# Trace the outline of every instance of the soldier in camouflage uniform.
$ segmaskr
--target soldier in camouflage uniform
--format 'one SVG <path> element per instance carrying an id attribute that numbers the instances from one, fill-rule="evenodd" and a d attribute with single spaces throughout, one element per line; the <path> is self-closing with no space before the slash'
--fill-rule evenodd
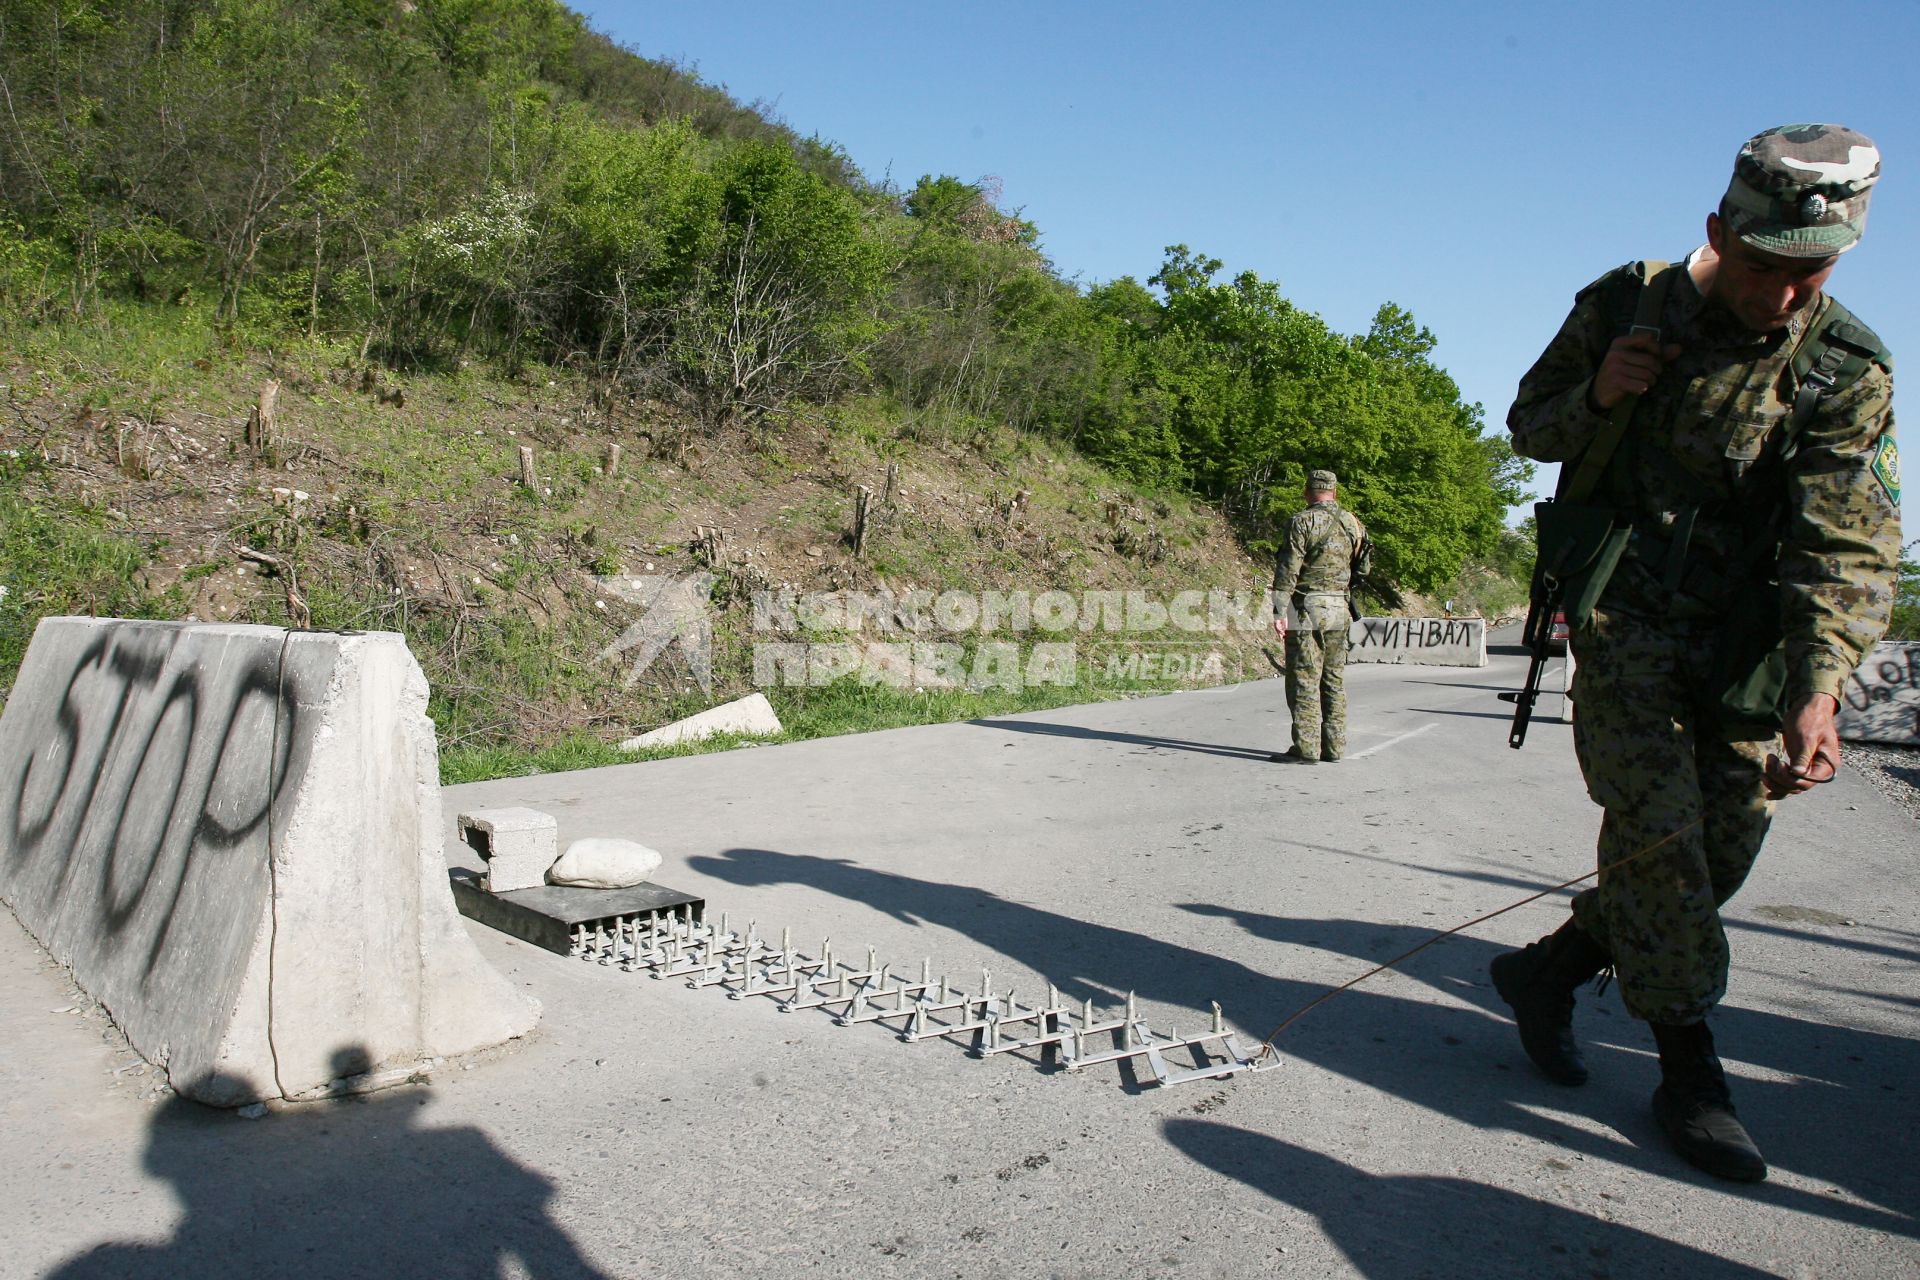
<path id="1" fill-rule="evenodd" d="M 1707 222 L 1708 243 L 1671 271 L 1657 334 L 1629 324 L 1640 288 L 1638 268 L 1617 270 L 1583 290 L 1557 336 L 1523 379 L 1507 422 L 1520 455 L 1573 465 L 1627 397 L 1628 426 L 1590 499 L 1633 531 L 1589 618 L 1574 619 L 1576 752 L 1591 798 L 1603 807 L 1597 884 L 1574 899 L 1572 917 L 1556 934 L 1493 961 L 1494 985 L 1512 1007 L 1527 1053 L 1554 1080 L 1578 1085 L 1587 1074 L 1570 1031 L 1574 988 L 1611 963 L 1629 1012 L 1651 1024 L 1663 1069 L 1654 1114 L 1681 1155 L 1717 1176 L 1757 1181 L 1767 1166 L 1734 1111 L 1704 1018 L 1725 992 L 1730 954 L 1719 911 L 1747 877 L 1770 824 L 1772 802 L 1830 779 L 1841 761 L 1834 717 L 1843 683 L 1889 622 L 1899 548 L 1899 475 L 1891 403 L 1891 361 L 1875 337 L 1821 291 L 1839 255 L 1859 241 L 1880 157 L 1869 139 L 1834 125 L 1771 129 L 1744 145 L 1724 200 Z M 1718 711 L 1726 670 L 1715 662 L 1742 611 L 1785 630 L 1785 723 L 1744 730 Z M 1802 342 L 1856 352 L 1849 380 L 1809 386 L 1793 359 Z"/>
<path id="2" fill-rule="evenodd" d="M 1286 642 L 1286 694 L 1293 721 L 1293 747 L 1270 758 L 1279 762 L 1308 763 L 1339 760 L 1344 751 L 1346 705 L 1344 681 L 1351 618 L 1349 593 L 1354 574 L 1365 575 L 1370 569 L 1371 546 L 1361 521 L 1336 502 L 1337 478 L 1331 470 L 1313 470 L 1306 485 L 1307 509 L 1291 519 L 1272 583 L 1276 633 Z"/>

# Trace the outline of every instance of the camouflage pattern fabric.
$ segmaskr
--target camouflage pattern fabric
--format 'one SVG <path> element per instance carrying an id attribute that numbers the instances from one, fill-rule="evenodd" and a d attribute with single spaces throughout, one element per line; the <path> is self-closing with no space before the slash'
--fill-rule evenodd
<path id="1" fill-rule="evenodd" d="M 1714 687 L 1708 673 L 1719 623 L 1735 600 L 1777 601 L 1786 634 L 1789 699 L 1817 692 L 1839 697 L 1845 681 L 1889 621 L 1900 540 L 1897 508 L 1873 467 L 1893 433 L 1891 369 L 1876 365 L 1820 406 L 1790 452 L 1784 442 L 1795 385 L 1791 364 L 1795 347 L 1831 304 L 1819 297 L 1785 331 L 1756 336 L 1705 299 L 1685 273 L 1673 283 L 1662 319 L 1662 340 L 1684 348 L 1641 401 L 1593 500 L 1633 523 L 1634 535 L 1590 622 L 1576 630 L 1575 741 L 1590 796 L 1605 809 L 1597 854 L 1602 868 L 1641 851 L 1700 817 L 1704 824 L 1634 863 L 1608 872 L 1574 902 L 1576 921 L 1610 951 L 1628 1010 L 1650 1021 L 1678 1024 L 1699 1020 L 1726 989 L 1727 943 L 1718 913 L 1752 868 L 1770 821 L 1761 765 L 1776 741 L 1733 742 L 1695 701 Z M 1525 377 L 1508 419 L 1517 453 L 1542 461 L 1576 460 L 1605 422 L 1587 401 L 1591 379 L 1611 341 L 1624 332 L 1622 268 L 1582 291 L 1558 335 Z M 1637 283 L 1624 285 L 1627 315 Z"/>
<path id="2" fill-rule="evenodd" d="M 1349 634 L 1347 627 L 1321 630 L 1290 628 L 1286 637 L 1287 674 L 1285 684 L 1287 701 L 1292 717 L 1293 748 L 1301 758 L 1334 760 L 1343 756 L 1346 747 L 1344 672 L 1348 654 Z"/>
<path id="3" fill-rule="evenodd" d="M 1277 562 L 1272 586 L 1276 610 L 1291 609 L 1288 616 L 1315 630 L 1345 629 L 1350 620 L 1345 601 L 1354 573 L 1366 574 L 1371 568 L 1371 547 L 1360 519 L 1330 500 L 1314 503 L 1291 519 Z"/>
<path id="4" fill-rule="evenodd" d="M 1351 618 L 1347 597 L 1353 574 L 1370 572 L 1371 548 L 1361 521 L 1331 500 L 1315 503 L 1293 518 L 1277 562 L 1273 585 L 1276 612 L 1288 618 L 1290 625 L 1286 640 L 1288 705 L 1293 715 L 1295 749 L 1306 759 L 1333 758 L 1343 753 L 1345 741 L 1344 671 Z"/>
<path id="5" fill-rule="evenodd" d="M 1785 125 L 1757 135 L 1742 146 L 1721 208 L 1730 228 L 1740 239 L 1764 251 L 1790 257 L 1823 258 L 1852 249 L 1864 231 L 1872 189 L 1881 172 L 1881 155 L 1870 139 L 1836 124 Z"/>
<path id="6" fill-rule="evenodd" d="M 1673 283 L 1662 320 L 1663 340 L 1686 348 L 1642 400 L 1594 500 L 1630 516 L 1636 531 L 1627 557 L 1600 602 L 1645 618 L 1722 616 L 1735 593 L 1777 589 L 1786 626 L 1790 700 L 1817 691 L 1839 698 L 1848 676 L 1887 627 L 1893 605 L 1900 538 L 1898 508 L 1872 468 L 1894 430 L 1891 371 L 1875 364 L 1842 393 L 1823 403 L 1788 459 L 1781 445 L 1796 386 L 1790 363 L 1798 343 L 1831 305 L 1824 295 L 1774 335 L 1753 335 L 1719 307 L 1709 307 L 1686 271 Z M 1635 286 L 1626 267 L 1584 289 L 1559 333 L 1523 379 L 1508 419 L 1516 452 L 1535 460 L 1561 462 L 1577 458 L 1606 421 L 1586 401 L 1591 377 L 1623 322 L 1611 301 Z M 1673 545 L 1691 510 L 1691 530 L 1677 553 Z M 1755 558 L 1783 538 L 1779 556 Z"/>
<path id="7" fill-rule="evenodd" d="M 1725 992 L 1729 951 L 1719 911 L 1746 879 L 1768 831 L 1773 809 L 1761 790 L 1764 757 L 1776 742 L 1725 741 L 1690 701 L 1709 685 L 1713 624 L 1625 617 L 1600 610 L 1571 637 L 1577 660 L 1574 733 L 1576 752 L 1591 798 L 1605 809 L 1598 845 L 1599 883 L 1575 897 L 1573 911 L 1579 926 L 1612 955 L 1624 1004 L 1633 1016 L 1659 1023 L 1686 1024 L 1703 1018 Z M 1632 857 L 1702 818 L 1703 823 L 1639 858 Z"/>

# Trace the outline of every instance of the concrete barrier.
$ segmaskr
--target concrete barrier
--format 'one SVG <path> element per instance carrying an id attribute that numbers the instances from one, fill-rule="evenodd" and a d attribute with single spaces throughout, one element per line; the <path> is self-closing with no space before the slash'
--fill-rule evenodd
<path id="1" fill-rule="evenodd" d="M 1351 623 L 1349 641 L 1349 662 L 1401 663 L 1477 667 L 1486 667 L 1485 620 L 1478 618 L 1431 618 L 1367 617 Z"/>
<path id="2" fill-rule="evenodd" d="M 782 726 L 765 693 L 756 692 L 620 742 L 620 750 L 630 751 L 700 740 L 725 733 L 753 736 L 774 736 L 782 733 Z"/>
<path id="3" fill-rule="evenodd" d="M 530 1031 L 539 1007 L 486 966 L 455 913 L 442 852 L 436 752 L 423 676 L 399 635 L 288 632 L 266 627 L 51 618 L 41 621 L 0 720 L 0 897 L 181 1093 L 221 1106 L 324 1092 L 334 1081 L 482 1048 Z"/>
<path id="4" fill-rule="evenodd" d="M 1836 722 L 1842 739 L 1902 745 L 1920 745 L 1920 641 L 1888 641 L 1877 644 L 1845 685 Z"/>

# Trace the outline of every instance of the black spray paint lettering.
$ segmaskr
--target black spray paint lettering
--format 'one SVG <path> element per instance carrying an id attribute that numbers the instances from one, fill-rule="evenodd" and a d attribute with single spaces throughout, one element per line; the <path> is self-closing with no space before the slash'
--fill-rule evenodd
<path id="1" fill-rule="evenodd" d="M 1394 648 L 1427 649 L 1475 644 L 1484 623 L 1477 619 L 1440 619 L 1366 618 L 1360 620 L 1362 635 L 1352 643 L 1354 648 Z"/>
<path id="2" fill-rule="evenodd" d="M 1890 728 L 1888 704 L 1896 702 L 1910 706 L 1913 714 L 1912 735 L 1920 739 L 1920 645 L 1905 644 L 1877 649 L 1850 677 L 1843 691 L 1846 706 L 1857 714 L 1867 715 L 1884 730 Z"/>

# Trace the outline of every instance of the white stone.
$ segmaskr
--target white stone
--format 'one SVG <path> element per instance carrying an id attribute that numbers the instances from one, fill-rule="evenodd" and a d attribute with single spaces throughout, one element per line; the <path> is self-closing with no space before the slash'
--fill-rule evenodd
<path id="1" fill-rule="evenodd" d="M 747 696 L 621 742 L 620 749 L 629 751 L 702 739 L 723 733 L 763 736 L 778 735 L 783 728 L 764 693 L 756 692 Z"/>
<path id="2" fill-rule="evenodd" d="M 323 1093 L 335 1079 L 470 1052 L 530 1032 L 540 1007 L 485 964 L 455 911 L 442 848 L 437 753 L 423 676 L 399 635 L 290 632 L 267 627 L 48 617 L 41 622 L 0 720 L 0 898 L 85 990 L 106 1008 L 137 1051 L 164 1069 L 174 1090 L 222 1107 Z"/>
<path id="3" fill-rule="evenodd" d="M 634 841 L 607 837 L 588 837 L 571 842 L 562 856 L 547 872 L 547 881 L 553 884 L 602 889 L 626 888 L 645 882 L 661 864 L 663 857 L 658 851 Z"/>

